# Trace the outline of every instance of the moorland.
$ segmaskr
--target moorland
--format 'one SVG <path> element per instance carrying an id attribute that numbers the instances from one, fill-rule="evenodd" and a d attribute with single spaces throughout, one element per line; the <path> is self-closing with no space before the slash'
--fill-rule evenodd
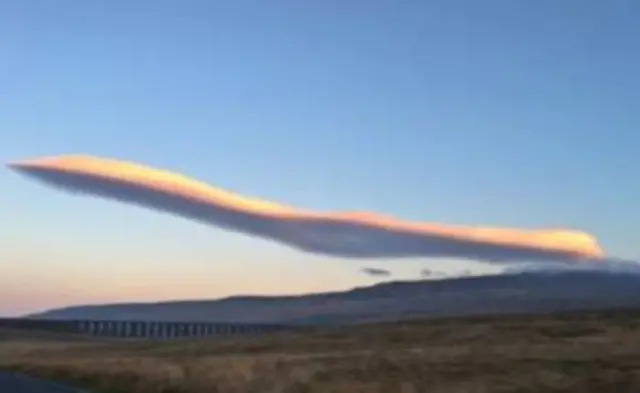
<path id="1" fill-rule="evenodd" d="M 568 312 L 549 314 L 422 319 L 344 327 L 301 328 L 293 331 L 249 336 L 168 341 L 103 340 L 55 333 L 0 330 L 0 369 L 18 371 L 67 383 L 98 393 L 392 393 L 493 393 L 640 392 L 640 309 L 628 310 Z"/>

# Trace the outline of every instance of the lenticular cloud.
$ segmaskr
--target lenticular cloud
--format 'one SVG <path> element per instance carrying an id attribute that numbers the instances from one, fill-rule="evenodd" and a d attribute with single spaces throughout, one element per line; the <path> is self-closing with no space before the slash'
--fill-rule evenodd
<path id="1" fill-rule="evenodd" d="M 169 213 L 216 227 L 274 241 L 310 253 L 352 258 L 390 258 L 413 257 L 460 258 L 499 263 L 546 261 L 573 262 L 601 262 L 604 255 L 594 238 L 582 232 L 565 230 L 521 230 L 501 228 L 445 226 L 440 224 L 405 221 L 373 213 L 351 212 L 323 213 L 300 209 L 237 195 L 184 176 L 131 163 L 87 156 L 59 156 L 9 164 L 10 168 L 23 174 L 62 189 L 119 201 Z"/>

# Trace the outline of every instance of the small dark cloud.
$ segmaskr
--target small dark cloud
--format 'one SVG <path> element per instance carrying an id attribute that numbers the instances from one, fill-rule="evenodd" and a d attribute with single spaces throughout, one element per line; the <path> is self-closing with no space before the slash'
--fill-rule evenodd
<path id="1" fill-rule="evenodd" d="M 385 269 L 375 268 L 366 267 L 361 269 L 362 272 L 369 275 L 374 276 L 382 276 L 386 277 L 391 276 L 391 271 Z"/>
<path id="2" fill-rule="evenodd" d="M 449 277 L 451 274 L 444 271 L 440 271 L 425 269 L 424 268 L 421 272 L 422 277 L 427 278 L 437 279 L 441 279 Z"/>
<path id="3" fill-rule="evenodd" d="M 432 277 L 434 273 L 431 269 L 425 268 L 423 268 L 420 272 L 420 276 L 423 277 Z"/>

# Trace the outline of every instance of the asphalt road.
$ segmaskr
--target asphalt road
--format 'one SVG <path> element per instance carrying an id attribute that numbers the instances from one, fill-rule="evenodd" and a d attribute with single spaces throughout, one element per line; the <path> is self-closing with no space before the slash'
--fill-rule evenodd
<path id="1" fill-rule="evenodd" d="M 81 393 L 80 390 L 68 387 L 55 383 L 44 380 L 35 379 L 24 375 L 0 371 L 0 392 L 3 393 Z"/>

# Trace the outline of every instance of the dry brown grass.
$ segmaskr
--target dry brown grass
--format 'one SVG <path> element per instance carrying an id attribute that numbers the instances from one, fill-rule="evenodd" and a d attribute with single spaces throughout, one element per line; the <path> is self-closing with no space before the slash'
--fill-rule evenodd
<path id="1" fill-rule="evenodd" d="M 547 392 L 614 393 L 640 392 L 640 312 L 621 311 L 606 313 L 584 313 L 555 316 L 454 319 L 385 324 L 309 332 L 282 333 L 242 338 L 157 342 L 113 342 L 84 341 L 49 335 L 0 334 L 0 368 L 18 370 L 90 388 L 93 392 L 122 393 L 162 392 L 167 393 L 446 393 L 542 393 Z"/>

